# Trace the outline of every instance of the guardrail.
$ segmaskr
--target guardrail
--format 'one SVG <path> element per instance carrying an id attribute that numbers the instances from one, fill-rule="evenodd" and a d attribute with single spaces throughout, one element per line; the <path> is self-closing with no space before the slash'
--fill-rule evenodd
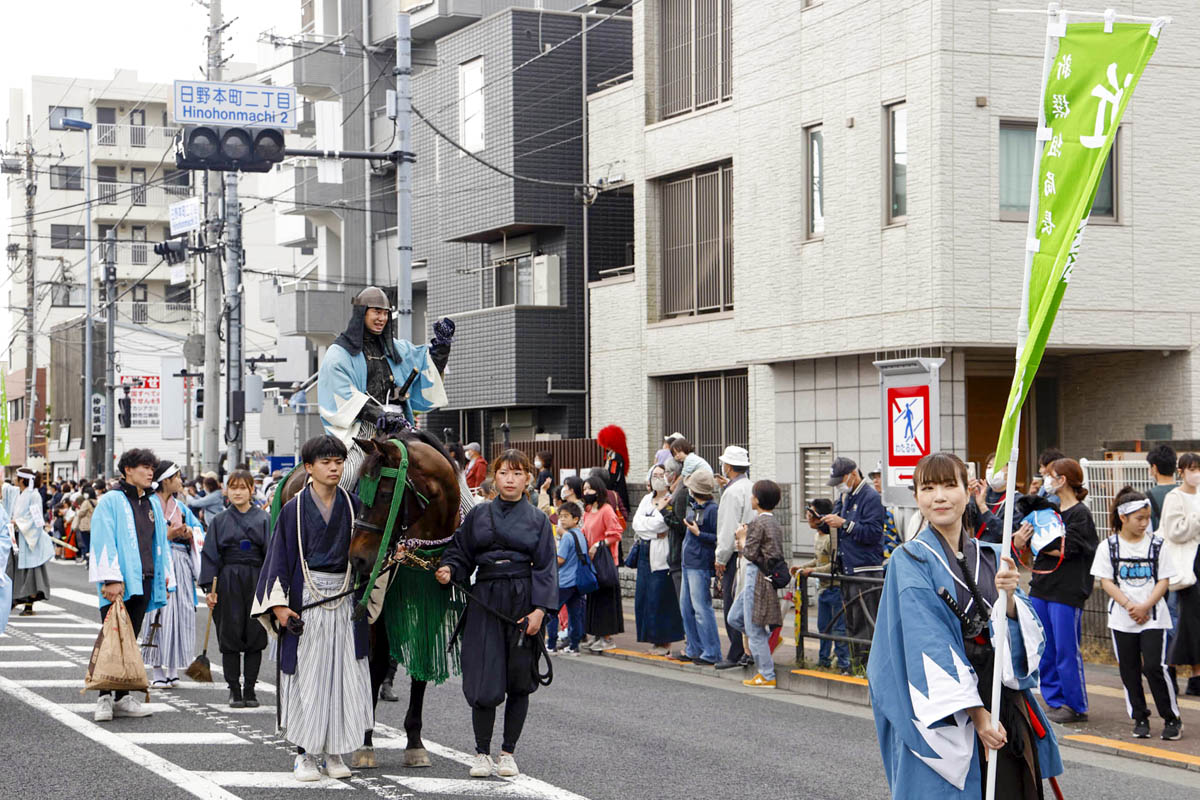
<path id="1" fill-rule="evenodd" d="M 796 613 L 795 628 L 796 650 L 796 662 L 801 666 L 805 665 L 804 638 L 812 638 L 839 643 L 869 647 L 872 640 L 829 633 L 840 619 L 844 619 L 847 607 L 844 593 L 842 593 L 842 606 L 828 623 L 828 630 L 811 632 L 808 623 L 808 578 L 815 578 L 830 581 L 830 586 L 821 586 L 822 589 L 835 587 L 840 589 L 842 584 L 856 584 L 871 587 L 858 594 L 854 601 L 860 604 L 864 615 L 870 620 L 872 632 L 875 624 L 875 616 L 863 600 L 867 595 L 882 592 L 884 578 L 847 575 L 836 572 L 817 572 L 813 571 L 806 576 L 797 575 L 795 581 L 801 600 L 795 604 Z"/>

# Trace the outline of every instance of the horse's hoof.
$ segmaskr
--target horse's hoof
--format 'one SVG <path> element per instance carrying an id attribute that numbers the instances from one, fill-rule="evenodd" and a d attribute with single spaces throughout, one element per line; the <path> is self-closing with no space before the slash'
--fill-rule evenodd
<path id="1" fill-rule="evenodd" d="M 374 748 L 364 746 L 354 752 L 351 759 L 351 767 L 355 769 L 372 769 L 377 768 L 377 763 Z"/>
<path id="2" fill-rule="evenodd" d="M 431 761 L 427 752 L 424 748 L 405 749 L 403 760 L 403 766 L 408 768 L 431 767 Z"/>

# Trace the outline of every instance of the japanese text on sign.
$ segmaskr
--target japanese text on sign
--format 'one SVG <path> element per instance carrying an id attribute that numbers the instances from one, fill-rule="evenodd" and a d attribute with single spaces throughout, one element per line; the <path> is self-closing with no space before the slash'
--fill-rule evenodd
<path id="1" fill-rule="evenodd" d="M 118 378 L 118 384 L 135 384 L 140 381 L 141 387 L 131 388 L 129 393 L 131 416 L 131 427 L 156 427 L 160 425 L 161 394 L 160 389 L 160 377 L 156 375 L 143 375 L 121 374 Z M 124 390 L 118 388 L 118 398 Z"/>
<path id="2" fill-rule="evenodd" d="M 297 97 L 295 88 L 200 81 L 175 81 L 174 88 L 173 117 L 176 124 L 196 124 L 200 123 L 233 124 L 249 127 L 296 128 Z"/>

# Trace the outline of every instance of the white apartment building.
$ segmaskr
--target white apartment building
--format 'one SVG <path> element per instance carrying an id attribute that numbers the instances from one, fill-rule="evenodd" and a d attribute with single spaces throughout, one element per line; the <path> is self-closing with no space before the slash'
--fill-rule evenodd
<path id="1" fill-rule="evenodd" d="M 994 4 L 918 0 L 903 4 L 841 0 L 646 0 L 632 7 L 633 72 L 628 79 L 589 96 L 590 178 L 634 197 L 631 266 L 590 284 L 591 341 L 591 429 L 620 422 L 629 434 L 632 475 L 642 475 L 663 434 L 678 430 L 695 439 L 712 463 L 724 444 L 749 445 L 754 475 L 789 485 L 793 514 L 820 493 L 833 455 L 850 455 L 867 471 L 881 457 L 878 358 L 910 355 L 941 356 L 941 446 L 979 463 L 994 446 L 1011 379 L 1045 23 L 1038 16 L 994 13 Z M 1151 13 L 1173 16 L 1122 123 L 1047 353 L 1024 414 L 1022 479 L 1040 448 L 1055 444 L 1076 458 L 1137 447 L 1137 440 L 1200 440 L 1200 357 L 1196 356 L 1199 289 L 1191 275 L 1200 239 L 1193 221 L 1200 212 L 1200 167 L 1187 153 L 1200 99 L 1190 62 L 1200 40 L 1200 9 L 1185 0 L 1160 0 Z"/>
<path id="2" fill-rule="evenodd" d="M 83 379 L 83 327 L 88 250 L 92 251 L 95 392 L 103 393 L 105 376 L 102 241 L 110 230 L 117 238 L 116 381 L 142 380 L 143 387 L 132 390 L 132 427 L 116 429 L 114 453 L 136 446 L 152 448 L 161 457 L 184 462 L 186 426 L 191 425 L 197 461 L 201 438 L 197 419 L 185 420 L 182 380 L 170 376 L 184 367 L 183 345 L 189 335 L 202 332 L 203 270 L 188 262 L 175 273 L 153 251 L 153 244 L 169 238 L 168 206 L 200 192 L 201 176 L 175 168 L 174 141 L 177 129 L 168 119 L 171 84 L 140 81 L 134 71 L 117 70 L 110 79 L 34 75 L 28 88 L 11 88 L 5 142 L 6 172 L 26 139 L 26 116 L 32 129 L 36 191 L 34 227 L 37 238 L 35 338 L 35 362 L 47 372 L 48 387 L 36 400 L 40 416 L 49 402 L 50 438 L 36 442 L 34 455 L 44 457 L 53 476 L 76 476 L 90 430 Z M 26 356 L 25 163 L 18 154 L 19 172 L 6 174 L 10 219 L 9 249 L 19 248 L 7 292 L 13 342 L 4 358 L 10 366 L 8 388 L 11 417 L 19 423 L 25 412 L 23 380 Z M 269 271 L 274 265 L 273 213 L 269 210 L 248 214 L 243 227 L 248 269 Z M 275 332 L 265 330 L 258 315 L 257 281 L 246 280 L 246 355 L 275 354 Z M 258 436 L 258 414 L 249 414 L 245 451 L 265 451 L 269 445 Z M 14 432 L 12 464 L 24 463 L 26 456 L 21 424 Z M 243 208 L 255 205 L 257 179 L 242 177 Z M 64 128 L 62 118 L 82 119 L 93 125 L 87 133 Z M 91 227 L 88 231 L 85 185 L 91 183 Z"/>

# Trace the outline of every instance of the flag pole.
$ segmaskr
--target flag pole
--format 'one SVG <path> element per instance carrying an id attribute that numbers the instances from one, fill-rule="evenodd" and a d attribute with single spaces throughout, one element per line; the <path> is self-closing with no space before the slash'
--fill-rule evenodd
<path id="1" fill-rule="evenodd" d="M 1050 72 L 1057 50 L 1058 38 L 1050 35 L 1050 27 L 1061 21 L 1060 5 L 1056 2 L 1050 2 L 1047 11 L 1047 26 L 1041 82 L 1038 98 L 1038 121 L 1035 133 L 1034 152 L 1021 298 L 1018 320 L 1015 359 L 1018 368 L 1029 330 L 1029 286 L 1036 247 L 1030 246 L 1037 242 L 1038 185 L 1040 174 L 1040 164 L 1044 147 L 1045 113 L 1045 94 Z M 994 651 L 991 692 L 991 717 L 993 725 L 999 724 L 1002 688 L 1002 665 L 1008 657 L 1007 592 L 1000 590 L 992 615 Z M 1019 406 L 1014 413 L 1015 422 L 1012 449 L 1009 455 L 1001 551 L 1001 557 L 1006 557 L 1011 553 L 1015 487 L 1019 451 L 1021 411 Z M 988 754 L 989 762 L 985 796 L 985 800 L 994 800 L 997 774 L 994 754 Z"/>

